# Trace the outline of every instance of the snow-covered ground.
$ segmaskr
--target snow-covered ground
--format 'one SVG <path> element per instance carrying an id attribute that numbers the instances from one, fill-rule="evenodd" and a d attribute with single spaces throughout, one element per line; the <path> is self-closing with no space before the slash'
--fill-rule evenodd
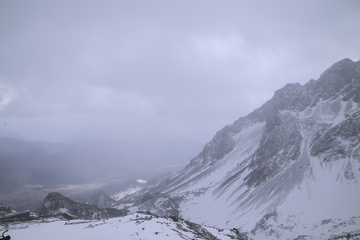
<path id="1" fill-rule="evenodd" d="M 42 221 L 35 221 L 19 223 L 9 223 L 7 227 L 11 239 L 54 240 L 78 240 L 101 239 L 111 240 L 128 239 L 136 240 L 145 239 L 164 239 L 168 240 L 185 239 L 233 239 L 237 234 L 233 231 L 201 226 L 192 223 L 181 219 L 163 218 L 143 213 L 135 213 L 124 217 L 114 218 L 104 220 L 94 221 L 78 220 L 64 221 L 53 219 Z"/>

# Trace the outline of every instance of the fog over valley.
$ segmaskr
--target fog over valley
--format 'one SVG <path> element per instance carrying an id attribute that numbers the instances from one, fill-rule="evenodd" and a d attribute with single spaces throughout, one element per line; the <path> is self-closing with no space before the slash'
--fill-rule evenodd
<path id="1" fill-rule="evenodd" d="M 87 141 L 72 143 L 53 143 L 41 141 L 26 141 L 13 138 L 0 138 L 0 165 L 3 173 L 0 177 L 0 190 L 3 194 L 3 202 L 24 192 L 32 190 L 34 195 L 39 194 L 42 198 L 47 192 L 58 191 L 75 197 L 82 196 L 87 197 L 100 189 L 104 189 L 109 194 L 113 194 L 137 180 L 147 180 L 165 175 L 170 172 L 181 170 L 200 150 L 202 145 L 193 141 L 178 139 L 165 142 L 156 141 L 150 142 L 128 142 L 112 140 Z"/>

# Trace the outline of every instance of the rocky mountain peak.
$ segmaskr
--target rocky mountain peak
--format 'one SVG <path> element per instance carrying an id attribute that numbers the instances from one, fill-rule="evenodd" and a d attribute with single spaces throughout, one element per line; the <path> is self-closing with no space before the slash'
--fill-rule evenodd
<path id="1" fill-rule="evenodd" d="M 110 207 L 113 202 L 115 202 L 109 195 L 102 190 L 99 190 L 99 191 L 95 193 L 87 203 L 88 204 L 96 206 L 99 208 L 106 208 Z"/>
<path id="2" fill-rule="evenodd" d="M 346 101 L 351 98 L 353 98 L 353 101 L 359 103 L 360 101 L 360 61 L 354 62 L 349 59 L 344 59 L 334 64 L 321 75 L 315 87 L 316 94 L 321 98 L 325 100 L 342 96 L 344 101 Z"/>
<path id="3" fill-rule="evenodd" d="M 319 80 L 321 82 L 332 82 L 335 76 L 350 76 L 359 71 L 359 65 L 360 61 L 356 62 L 355 62 L 348 58 L 345 58 L 335 63 L 321 74 Z"/>
<path id="4" fill-rule="evenodd" d="M 66 197 L 61 194 L 56 192 L 51 192 L 53 193 L 50 193 L 44 198 L 43 202 L 36 211 L 37 213 L 41 212 L 41 208 L 44 207 L 45 207 L 50 210 L 53 210 L 58 208 L 61 207 L 70 206 L 68 205 L 76 204 L 74 201 Z"/>
<path id="5" fill-rule="evenodd" d="M 93 205 L 84 204 L 75 202 L 59 193 L 54 192 L 48 194 L 44 199 L 35 212 L 38 216 L 43 217 L 58 217 L 66 219 L 99 219 L 119 216 L 123 216 L 126 212 L 114 209 L 109 208 L 105 209 L 100 209 Z"/>

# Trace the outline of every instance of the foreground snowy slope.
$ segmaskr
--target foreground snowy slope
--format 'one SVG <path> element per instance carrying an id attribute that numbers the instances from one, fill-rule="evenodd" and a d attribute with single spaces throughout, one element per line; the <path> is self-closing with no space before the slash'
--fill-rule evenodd
<path id="1" fill-rule="evenodd" d="M 247 116 L 241 118 L 219 131 L 198 156 L 193 159 L 183 170 L 163 180 L 151 189 L 151 194 L 146 193 L 138 209 L 148 210 L 161 215 L 177 212 L 184 218 L 202 224 L 219 227 L 234 227 L 256 239 L 286 238 L 293 239 L 302 235 L 320 235 L 325 239 L 334 234 L 341 234 L 345 231 L 356 233 L 360 228 L 358 220 L 360 215 L 360 63 L 346 58 L 336 63 L 323 73 L 318 80 L 312 80 L 305 85 L 289 84 L 274 93 L 273 98 Z M 335 223 L 327 232 L 323 232 L 325 224 Z"/>
<path id="2" fill-rule="evenodd" d="M 35 221 L 26 223 L 20 223 L 10 224 L 10 228 L 9 233 L 13 239 L 60 240 L 66 239 L 69 240 L 78 240 L 101 239 L 111 240 L 128 239 L 136 240 L 145 239 L 170 239 L 174 240 L 179 239 L 241 239 L 245 240 L 250 238 L 240 234 L 235 230 L 226 230 L 200 226 L 190 222 L 175 218 L 163 218 L 144 213 L 137 213 L 123 217 L 97 221 L 90 221 L 74 220 L 65 222 L 53 219 L 46 222 Z"/>

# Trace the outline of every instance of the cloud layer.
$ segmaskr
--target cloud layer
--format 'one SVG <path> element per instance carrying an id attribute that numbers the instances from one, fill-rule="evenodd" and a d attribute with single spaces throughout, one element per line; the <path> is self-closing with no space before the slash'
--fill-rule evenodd
<path id="1" fill-rule="evenodd" d="M 14 1 L 0 1 L 0 94 L 0 120 L 4 123 L 3 127 L 23 135 L 28 138 L 55 141 L 81 139 L 143 139 L 184 137 L 206 142 L 222 127 L 247 114 L 270 98 L 275 90 L 290 82 L 305 83 L 312 78 L 316 79 L 327 68 L 337 61 L 347 57 L 357 61 L 360 57 L 360 31 L 359 1 L 303 1 L 299 2 L 277 1 L 228 1 L 180 1 L 176 2 L 160 1 L 51 1 Z"/>

